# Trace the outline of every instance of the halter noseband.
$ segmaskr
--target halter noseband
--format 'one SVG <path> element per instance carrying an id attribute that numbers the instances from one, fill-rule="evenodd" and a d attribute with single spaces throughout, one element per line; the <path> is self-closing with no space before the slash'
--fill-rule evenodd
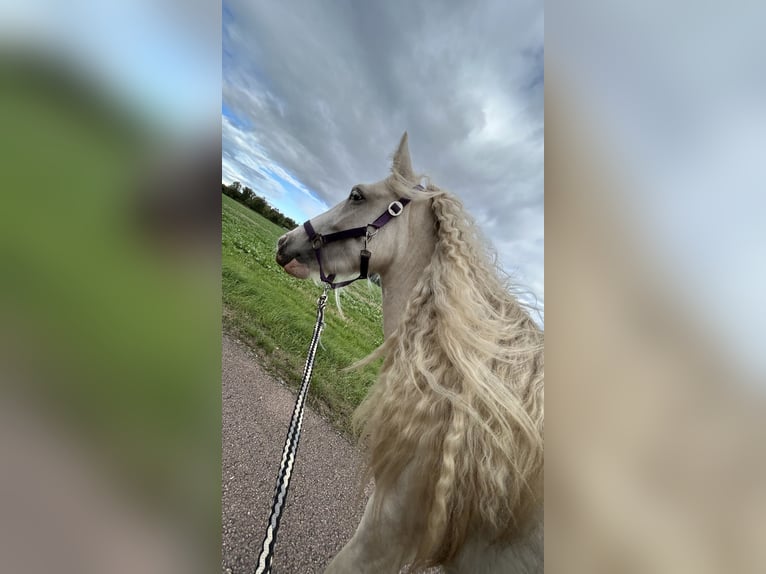
<path id="1" fill-rule="evenodd" d="M 345 286 L 357 280 L 367 278 L 371 253 L 367 248 L 367 243 L 377 232 L 381 228 L 393 219 L 397 217 L 403 212 L 404 208 L 412 200 L 402 197 L 390 203 L 387 210 L 374 221 L 365 226 L 348 229 L 325 235 L 318 234 L 308 220 L 302 224 L 312 245 L 319 267 L 321 280 L 329 285 L 333 289 Z M 360 273 L 358 277 L 345 281 L 334 283 L 335 274 L 325 275 L 322 264 L 321 253 L 322 246 L 336 241 L 356 238 L 365 237 L 364 246 L 360 253 Z M 418 185 L 414 189 L 424 190 L 423 186 Z"/>

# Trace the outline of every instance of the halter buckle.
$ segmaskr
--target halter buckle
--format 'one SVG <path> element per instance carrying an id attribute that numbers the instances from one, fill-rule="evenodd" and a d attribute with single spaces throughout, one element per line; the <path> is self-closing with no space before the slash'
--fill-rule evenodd
<path id="1" fill-rule="evenodd" d="M 312 246 L 314 250 L 316 250 L 320 248 L 323 242 L 323 239 L 321 235 L 317 235 L 312 241 Z"/>
<path id="2" fill-rule="evenodd" d="M 396 217 L 401 214 L 403 210 L 403 204 L 399 201 L 393 201 L 388 207 L 388 212 L 391 216 Z M 393 210 L 396 206 L 396 211 Z"/>

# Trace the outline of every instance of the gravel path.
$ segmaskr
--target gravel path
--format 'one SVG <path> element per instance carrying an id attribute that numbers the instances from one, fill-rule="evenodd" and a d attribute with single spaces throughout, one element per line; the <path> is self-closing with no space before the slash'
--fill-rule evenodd
<path id="1" fill-rule="evenodd" d="M 291 391 L 264 371 L 256 355 L 234 336 L 224 333 L 222 352 L 222 572 L 229 574 L 251 574 L 254 570 L 270 508 L 284 440 L 295 399 Z M 302 574 L 322 572 L 332 558 L 353 534 L 363 512 L 365 500 L 358 498 L 357 489 L 360 456 L 353 446 L 324 420 L 307 407 L 301 439 L 287 503 L 281 522 L 273 565 L 273 574 Z"/>

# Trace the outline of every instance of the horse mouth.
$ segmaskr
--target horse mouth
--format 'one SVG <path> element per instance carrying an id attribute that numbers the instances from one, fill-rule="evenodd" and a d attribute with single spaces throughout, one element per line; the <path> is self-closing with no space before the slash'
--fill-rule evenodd
<path id="1" fill-rule="evenodd" d="M 309 277 L 310 271 L 307 265 L 299 261 L 295 258 L 290 260 L 290 261 L 283 265 L 284 270 L 290 275 L 300 279 L 305 279 Z"/>

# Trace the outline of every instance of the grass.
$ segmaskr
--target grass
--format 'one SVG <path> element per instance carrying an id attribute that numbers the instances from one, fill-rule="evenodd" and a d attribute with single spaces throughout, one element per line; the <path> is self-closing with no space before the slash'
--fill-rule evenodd
<path id="1" fill-rule="evenodd" d="M 226 327 L 236 332 L 258 350 L 266 367 L 294 389 L 299 385 L 307 351 L 316 317 L 316 302 L 322 288 L 310 280 L 299 280 L 286 274 L 274 260 L 276 241 L 286 230 L 226 196 L 222 196 L 222 288 Z M 368 354 L 383 342 L 380 287 L 364 282 L 358 282 L 340 291 L 341 304 L 345 318 L 340 316 L 330 297 L 325 315 L 326 324 L 317 356 L 311 383 L 310 402 L 348 436 L 351 432 L 351 415 L 375 380 L 379 364 L 375 363 L 359 370 L 344 372 L 344 368 Z"/>

